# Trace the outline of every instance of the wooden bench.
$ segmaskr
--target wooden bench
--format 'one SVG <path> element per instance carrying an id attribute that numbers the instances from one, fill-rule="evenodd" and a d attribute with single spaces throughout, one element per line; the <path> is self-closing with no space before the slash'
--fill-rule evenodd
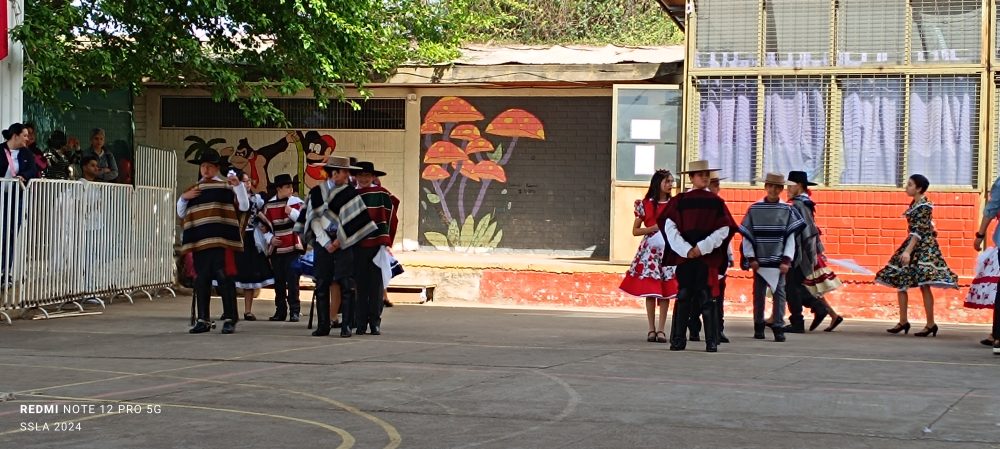
<path id="1" fill-rule="evenodd" d="M 431 301 L 433 301 L 433 295 L 436 284 L 390 284 L 387 288 L 387 292 L 416 293 L 420 293 L 420 303 Z"/>

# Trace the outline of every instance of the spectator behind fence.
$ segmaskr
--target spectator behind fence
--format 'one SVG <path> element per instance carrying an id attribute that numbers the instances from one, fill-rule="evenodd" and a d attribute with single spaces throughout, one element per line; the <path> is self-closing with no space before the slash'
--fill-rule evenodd
<path id="1" fill-rule="evenodd" d="M 28 132 L 27 140 L 25 142 L 25 147 L 31 151 L 34 157 L 37 169 L 40 175 L 47 169 L 48 164 L 41 149 L 37 146 L 37 135 L 35 125 L 30 122 L 23 124 Z"/>
<path id="2" fill-rule="evenodd" d="M 93 155 L 97 157 L 99 169 L 100 169 L 98 176 L 99 180 L 105 182 L 115 182 L 119 176 L 117 163 L 113 154 L 109 151 L 105 149 L 105 131 L 99 127 L 92 130 L 90 140 L 91 146 L 83 152 L 84 156 L 89 155 Z"/>
<path id="3" fill-rule="evenodd" d="M 17 178 L 26 183 L 31 180 L 38 177 L 38 172 L 33 155 L 30 151 L 25 148 L 25 143 L 28 138 L 28 130 L 23 124 L 15 123 L 1 133 L 4 141 L 0 146 L 3 151 L 5 156 L 0 161 L 0 169 L 3 173 L 3 178 Z"/>
<path id="4" fill-rule="evenodd" d="M 93 155 L 86 155 L 81 159 L 82 175 L 81 180 L 92 182 L 103 182 L 100 178 L 101 171 L 97 157 Z"/>
<path id="5" fill-rule="evenodd" d="M 59 130 L 54 130 L 47 141 L 48 151 L 44 154 L 49 167 L 45 170 L 44 177 L 52 179 L 73 180 L 80 178 L 81 174 L 81 169 L 79 165 L 80 154 L 69 147 L 65 133 Z"/>
<path id="6" fill-rule="evenodd" d="M 33 155 L 25 147 L 28 131 L 21 123 L 15 123 L 1 133 L 3 140 L 0 144 L 0 149 L 4 153 L 4 157 L 0 157 L 0 171 L 5 179 L 18 179 L 24 184 L 38 176 L 38 172 L 35 166 Z M 15 195 L 4 194 L 0 196 L 2 203 L 3 216 L 0 216 L 0 233 L 2 253 L 0 257 L 0 269 L 2 269 L 2 280 L 3 288 L 8 287 L 13 280 L 10 275 L 14 252 L 15 237 L 21 223 L 22 209 L 22 203 L 21 190 L 15 190 Z M 4 190 L 10 187 L 5 185 Z"/>

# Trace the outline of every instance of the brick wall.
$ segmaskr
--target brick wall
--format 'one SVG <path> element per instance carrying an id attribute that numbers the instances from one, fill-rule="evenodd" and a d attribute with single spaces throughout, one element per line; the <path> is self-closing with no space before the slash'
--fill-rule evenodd
<path id="1" fill-rule="evenodd" d="M 911 200 L 902 192 L 880 191 L 819 191 L 813 192 L 812 198 L 817 203 L 816 220 L 823 233 L 823 241 L 828 257 L 838 259 L 852 259 L 875 273 L 882 268 L 907 235 L 906 219 L 902 215 Z M 972 248 L 972 237 L 979 223 L 980 215 L 980 193 L 944 193 L 931 190 L 927 196 L 934 204 L 933 219 L 943 254 L 950 267 L 961 277 L 969 278 L 973 276 L 977 254 Z M 722 194 L 739 223 L 749 205 L 764 197 L 763 187 L 756 189 L 723 189 Z"/>
<path id="2" fill-rule="evenodd" d="M 501 113 L 511 108 L 522 109 L 537 118 L 544 128 L 544 140 L 519 137 L 514 152 L 503 166 L 507 182 L 493 182 L 486 188 L 474 220 L 478 226 L 488 212 L 496 225 L 494 232 L 503 232 L 497 247 L 484 250 L 607 257 L 609 240 L 611 139 L 611 97 L 478 97 L 461 97 L 483 115 L 483 120 L 470 121 L 493 146 L 502 145 L 506 152 L 513 138 L 488 134 L 487 125 Z M 446 164 L 435 164 L 446 168 L 456 180 L 441 200 L 433 181 L 421 179 L 419 236 L 422 247 L 432 248 L 433 244 L 427 237 L 428 232 L 447 235 L 449 228 L 441 202 L 447 205 L 449 214 L 461 229 L 465 217 L 471 214 L 484 183 L 467 179 L 461 204 L 459 195 L 462 177 Z M 441 134 L 421 135 L 421 158 L 423 162 L 430 145 L 443 139 Z M 428 112 L 442 97 L 422 97 L 421 118 L 428 119 Z M 442 193 L 450 182 L 450 178 L 438 182 Z M 463 142 L 450 135 L 447 140 L 460 146 Z M 486 153 L 472 156 L 476 163 L 476 156 L 486 159 Z M 477 246 L 490 239 L 480 237 Z M 429 165 L 421 163 L 421 171 Z"/>

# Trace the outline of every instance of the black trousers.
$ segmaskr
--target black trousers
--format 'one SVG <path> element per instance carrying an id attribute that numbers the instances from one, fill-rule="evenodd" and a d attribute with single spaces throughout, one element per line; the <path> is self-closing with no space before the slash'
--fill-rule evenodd
<path id="1" fill-rule="evenodd" d="M 670 342 L 672 347 L 683 349 L 686 345 L 687 335 L 693 314 L 700 314 L 704 323 L 705 341 L 719 343 L 719 324 L 717 298 L 712 297 L 708 282 L 708 266 L 700 260 L 692 260 L 679 265 L 676 270 L 679 289 L 671 324 L 671 331 Z"/>
<path id="2" fill-rule="evenodd" d="M 221 248 L 212 248 L 194 252 L 193 259 L 196 274 L 195 285 L 195 291 L 197 303 L 197 318 L 202 321 L 210 321 L 210 303 L 213 279 L 218 283 L 217 288 L 222 299 L 223 309 L 223 319 L 236 322 L 238 314 L 236 302 L 235 280 L 225 274 L 225 250 Z"/>
<path id="3" fill-rule="evenodd" d="M 786 294 L 786 299 L 790 315 L 789 322 L 792 326 L 800 326 L 804 323 L 803 312 L 804 306 L 815 312 L 824 306 L 821 301 L 817 300 L 803 284 L 805 277 L 798 269 L 792 268 L 786 275 L 786 282 L 785 286 Z"/>
<path id="4" fill-rule="evenodd" d="M 272 269 L 274 275 L 275 305 L 276 309 L 275 316 L 284 319 L 288 313 L 295 315 L 300 314 L 300 303 L 299 272 L 293 268 L 293 264 L 299 256 L 298 252 L 283 254 L 276 254 L 270 257 Z"/>
<path id="5" fill-rule="evenodd" d="M 314 249 L 315 278 L 316 282 L 315 289 L 316 305 L 318 320 L 318 329 L 327 329 L 331 326 L 330 305 L 331 300 L 329 290 L 333 282 L 337 282 L 341 287 L 341 300 L 342 326 L 351 327 L 353 323 L 354 295 L 355 286 L 354 281 L 350 274 L 353 270 L 353 249 L 339 250 L 332 253 L 327 252 L 323 247 Z"/>
<path id="6" fill-rule="evenodd" d="M 383 282 L 380 268 L 372 262 L 380 248 L 369 248 L 357 247 L 355 251 L 355 278 L 357 285 L 357 306 L 355 310 L 355 327 L 363 331 L 369 326 L 373 329 L 381 325 L 381 315 L 383 307 Z"/>

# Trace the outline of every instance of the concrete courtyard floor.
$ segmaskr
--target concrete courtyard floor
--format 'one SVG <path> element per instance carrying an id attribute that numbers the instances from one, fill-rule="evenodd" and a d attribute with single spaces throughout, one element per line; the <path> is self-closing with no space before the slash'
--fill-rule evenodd
<path id="1" fill-rule="evenodd" d="M 1000 359 L 977 342 L 989 332 L 985 326 L 945 325 L 936 339 L 885 334 L 890 323 L 848 321 L 834 333 L 791 334 L 787 343 L 753 340 L 750 321 L 731 318 L 726 331 L 733 341 L 716 354 L 705 353 L 702 343 L 690 343 L 687 352 L 669 352 L 666 344 L 645 343 L 645 317 L 633 312 L 461 307 L 457 304 L 402 305 L 386 310 L 382 336 L 310 337 L 304 323 L 240 322 L 236 335 L 187 334 L 188 298 L 113 304 L 101 315 L 18 321 L 0 330 L 0 447 L 17 448 L 460 448 L 988 448 L 1000 448 Z M 255 307 L 258 317 L 268 317 L 273 303 L 260 300 Z"/>

